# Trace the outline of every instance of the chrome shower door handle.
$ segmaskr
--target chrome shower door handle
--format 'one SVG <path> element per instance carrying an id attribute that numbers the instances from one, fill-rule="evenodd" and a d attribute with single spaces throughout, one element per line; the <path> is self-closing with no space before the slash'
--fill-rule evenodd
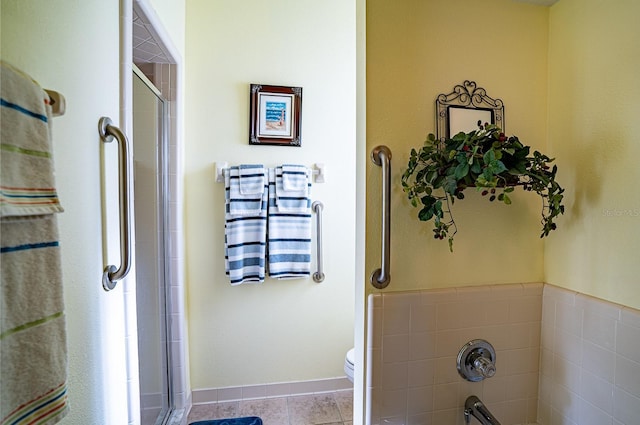
<path id="1" fill-rule="evenodd" d="M 99 121 L 98 129 L 101 138 L 104 143 L 108 143 L 112 142 L 114 138 L 117 139 L 119 147 L 119 196 L 120 250 L 121 264 L 119 268 L 114 265 L 107 265 L 104 270 L 102 280 L 103 287 L 105 291 L 109 291 L 113 289 L 118 281 L 126 277 L 130 269 L 132 256 L 131 251 L 132 239 L 131 230 L 130 207 L 130 195 L 129 172 L 131 168 L 131 158 L 128 141 L 126 135 L 116 126 L 112 125 L 111 119 L 107 117 L 102 117 Z"/>
<path id="2" fill-rule="evenodd" d="M 378 289 L 382 289 L 387 287 L 390 281 L 390 218 L 391 210 L 390 201 L 391 179 L 391 151 L 387 146 L 381 145 L 374 148 L 371 153 L 371 158 L 374 163 L 382 168 L 382 210 L 381 215 L 382 225 L 381 240 L 382 238 L 381 249 L 381 268 L 374 270 L 371 276 L 370 281 L 373 286 Z"/>

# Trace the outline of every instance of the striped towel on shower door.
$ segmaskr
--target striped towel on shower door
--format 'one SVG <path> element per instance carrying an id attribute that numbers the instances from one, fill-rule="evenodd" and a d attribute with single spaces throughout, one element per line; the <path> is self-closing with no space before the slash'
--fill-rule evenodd
<path id="1" fill-rule="evenodd" d="M 269 276 L 280 279 L 289 279 L 305 277 L 310 275 L 311 240 L 311 205 L 310 192 L 311 182 L 309 169 L 301 165 L 284 165 L 273 169 L 269 169 L 268 241 L 268 258 Z"/>
<path id="2" fill-rule="evenodd" d="M 267 170 L 261 165 L 242 165 L 229 168 L 225 174 L 225 265 L 226 273 L 229 277 L 231 285 L 238 285 L 244 283 L 263 283 L 265 276 L 266 240 L 267 228 L 267 209 L 268 177 Z"/>

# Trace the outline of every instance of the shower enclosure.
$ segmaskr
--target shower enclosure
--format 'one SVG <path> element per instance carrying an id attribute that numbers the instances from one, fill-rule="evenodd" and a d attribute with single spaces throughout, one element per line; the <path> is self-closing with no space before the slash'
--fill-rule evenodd
<path id="1" fill-rule="evenodd" d="M 167 181 L 168 167 L 167 154 L 167 116 L 166 103 L 159 90 L 134 66 L 133 85 L 133 168 L 135 211 L 135 259 L 137 314 L 141 425 L 162 425 L 166 422 L 173 406 L 171 386 L 169 335 L 169 303 L 168 288 L 169 274 L 167 261 L 168 221 L 168 207 L 169 193 Z"/>

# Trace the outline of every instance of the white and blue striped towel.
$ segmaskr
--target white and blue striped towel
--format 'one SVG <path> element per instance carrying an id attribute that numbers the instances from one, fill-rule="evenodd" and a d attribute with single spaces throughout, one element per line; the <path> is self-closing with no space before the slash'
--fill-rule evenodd
<path id="1" fill-rule="evenodd" d="M 266 171 L 263 165 L 243 164 L 242 165 L 229 168 L 227 175 L 230 180 L 230 185 L 227 186 L 230 201 L 229 206 L 229 213 L 233 215 L 241 215 L 254 216 L 259 214 L 263 208 L 263 201 L 262 196 L 267 186 L 267 176 Z"/>
<path id="2" fill-rule="evenodd" d="M 284 164 L 282 167 L 276 167 L 275 190 L 276 204 L 280 212 L 306 212 L 310 207 L 310 187 L 309 170 L 305 166 L 299 165 Z"/>
<path id="3" fill-rule="evenodd" d="M 310 276 L 311 238 L 311 208 L 309 171 L 306 167 L 298 165 L 284 165 L 273 169 L 269 169 L 269 197 L 268 220 L 268 254 L 269 276 L 280 279 L 290 279 Z"/>
<path id="4" fill-rule="evenodd" d="M 238 167 L 230 167 L 225 176 L 225 265 L 226 273 L 229 277 L 231 285 L 238 285 L 244 283 L 263 283 L 265 276 L 266 240 L 267 226 L 268 176 L 266 169 L 261 165 L 242 165 Z"/>

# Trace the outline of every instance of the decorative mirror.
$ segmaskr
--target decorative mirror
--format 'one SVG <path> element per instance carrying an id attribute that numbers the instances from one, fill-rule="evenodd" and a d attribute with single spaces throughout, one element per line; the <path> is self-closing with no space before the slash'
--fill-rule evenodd
<path id="1" fill-rule="evenodd" d="M 502 100 L 489 97 L 484 88 L 478 87 L 474 81 L 465 80 L 463 84 L 454 86 L 453 91 L 448 94 L 439 94 L 436 100 L 436 129 L 438 140 L 454 137 L 458 132 L 469 132 L 478 129 L 478 121 L 483 123 L 487 122 L 497 125 L 504 133 L 505 129 L 504 118 L 504 106 Z"/>

